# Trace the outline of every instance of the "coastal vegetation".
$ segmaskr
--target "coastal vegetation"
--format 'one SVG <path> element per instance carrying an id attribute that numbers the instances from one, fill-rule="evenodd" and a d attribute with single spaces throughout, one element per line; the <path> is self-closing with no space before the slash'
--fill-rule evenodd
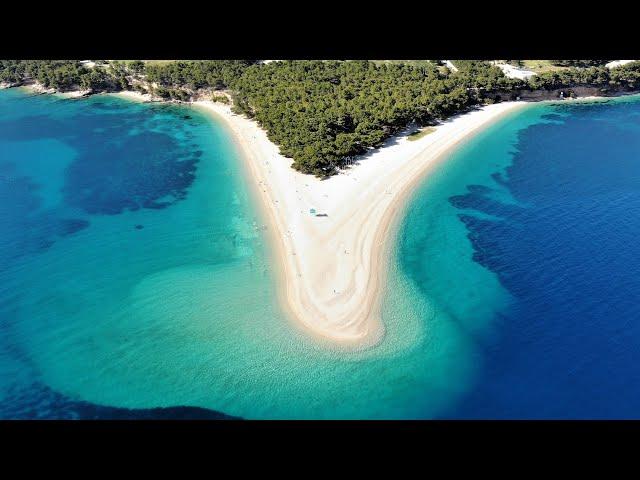
<path id="1" fill-rule="evenodd" d="M 371 60 L 378 65 L 385 64 L 403 64 L 412 66 L 416 67 L 427 66 L 427 67 L 435 65 L 440 65 L 440 61 L 436 60 Z"/>
<path id="2" fill-rule="evenodd" d="M 227 96 L 223 95 L 213 95 L 212 94 L 211 101 L 220 103 L 229 104 L 230 102 L 229 98 Z"/>
<path id="3" fill-rule="evenodd" d="M 179 61 L 167 63 L 146 63 L 144 71 L 147 82 L 156 83 L 164 87 L 183 88 L 191 90 L 208 89 L 221 90 L 231 85 L 235 79 L 239 78 L 247 67 L 255 62 L 250 60 L 222 60 L 218 61 Z"/>
<path id="4" fill-rule="evenodd" d="M 509 60 L 506 62 L 516 67 L 521 68 L 535 72 L 537 74 L 543 73 L 551 71 L 558 71 L 569 67 L 564 67 L 558 66 L 553 64 L 551 60 Z"/>
<path id="5" fill-rule="evenodd" d="M 593 66 L 603 66 L 610 60 L 507 60 L 506 62 L 510 65 L 532 71 L 538 74 L 545 73 L 552 71 L 558 71 L 573 67 L 581 68 L 585 68 Z"/>
<path id="6" fill-rule="evenodd" d="M 429 134 L 434 132 L 436 128 L 432 127 L 426 127 L 422 129 L 414 132 L 408 135 L 408 140 L 411 141 L 415 141 L 420 139 Z"/>
<path id="7" fill-rule="evenodd" d="M 602 66 L 606 64 L 610 60 L 550 60 L 550 63 L 556 66 L 576 67 L 580 67 L 584 68 L 594 66 Z"/>
<path id="8" fill-rule="evenodd" d="M 621 89 L 635 90 L 640 83 L 640 62 L 633 62 L 613 69 L 609 69 L 603 66 L 593 66 L 585 68 L 569 68 L 558 71 L 551 71 L 539 74 L 530 78 L 527 85 L 529 90 L 536 90 L 540 89 L 551 90 L 562 88 L 571 88 L 581 86 L 588 86 L 597 87 L 603 89 Z"/>
<path id="9" fill-rule="evenodd" d="M 573 95 L 573 88 L 582 86 L 595 87 L 603 92 L 635 89 L 640 87 L 640 61 L 611 69 L 602 65 L 607 60 L 549 60 L 536 75 L 526 80 L 508 78 L 502 70 L 489 62 L 473 60 L 454 60 L 455 72 L 435 61 L 277 61 L 262 63 L 252 60 L 174 61 L 122 61 L 94 62 L 91 68 L 84 62 L 69 60 L 1 60 L 0 65 L 0 82 L 11 85 L 33 82 L 62 92 L 77 89 L 93 92 L 133 90 L 166 100 L 188 101 L 197 96 L 224 103 L 231 102 L 233 110 L 256 120 L 284 155 L 293 159 L 293 167 L 302 172 L 323 176 L 331 175 L 358 156 L 380 146 L 386 139 L 415 122 L 420 127 L 428 126 L 476 105 L 517 98 L 533 91 L 550 92 L 566 88 L 565 96 Z M 521 65 L 523 61 L 509 60 L 511 64 Z"/>
<path id="10" fill-rule="evenodd" d="M 287 61 L 249 67 L 232 85 L 234 109 L 256 120 L 267 132 L 270 139 L 280 146 L 282 154 L 294 159 L 294 168 L 305 173 L 324 175 L 332 174 L 344 163 L 374 147 L 380 146 L 385 139 L 404 128 L 413 120 L 423 125 L 463 109 L 472 103 L 472 96 L 459 82 L 441 75 L 435 66 L 414 67 L 400 64 L 376 64 L 366 61 L 332 62 L 306 61 Z"/>
<path id="11" fill-rule="evenodd" d="M 126 78 L 127 73 L 118 62 L 111 63 L 106 69 L 101 67 L 87 68 L 80 61 L 70 60 L 0 60 L 0 82 L 5 82 L 9 84 L 21 84 L 28 80 L 36 82 L 46 88 L 51 88 L 63 92 L 76 89 L 98 91 L 116 91 L 128 88 L 129 84 Z"/>

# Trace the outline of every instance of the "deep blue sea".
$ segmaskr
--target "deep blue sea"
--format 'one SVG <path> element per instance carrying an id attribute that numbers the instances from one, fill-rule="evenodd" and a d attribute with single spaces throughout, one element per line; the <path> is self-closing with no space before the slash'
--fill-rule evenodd
<path id="1" fill-rule="evenodd" d="M 382 310 L 387 335 L 379 346 L 363 352 L 329 352 L 294 329 L 279 309 L 263 219 L 253 203 L 235 146 L 222 126 L 203 112 L 184 106 L 134 103 L 111 95 L 75 100 L 12 89 L 0 91 L 0 418 L 549 418 L 640 418 L 640 341 L 638 296 L 640 283 L 640 171 L 640 97 L 590 102 L 532 104 L 503 118 L 463 144 L 428 176 L 410 199 L 398 231 Z"/>
<path id="2" fill-rule="evenodd" d="M 566 104 L 532 107 L 528 115 L 540 114 L 541 123 L 535 123 L 519 131 L 508 168 L 495 174 L 494 180 L 510 193 L 510 201 L 503 201 L 483 186 L 468 185 L 466 191 L 449 198 L 466 227 L 474 249 L 473 260 L 494 272 L 515 300 L 511 308 L 495 320 L 496 337 L 479 343 L 483 361 L 474 387 L 459 404 L 451 407 L 443 416 L 459 418 L 640 418 L 640 223 L 640 104 L 637 97 L 584 104 Z"/>
<path id="3" fill-rule="evenodd" d="M 425 294 L 447 303 L 450 293 L 441 289 L 429 252 L 435 247 L 449 249 L 454 238 L 441 236 L 450 220 L 464 226 L 465 234 L 472 246 L 472 261 L 495 274 L 510 297 L 506 307 L 492 315 L 480 333 L 471 333 L 477 353 L 477 369 L 468 391 L 438 415 L 444 418 L 556 418 L 640 418 L 640 242 L 640 103 L 637 96 L 604 101 L 532 105 L 483 132 L 456 153 L 438 173 L 441 178 L 427 180 L 410 208 L 398 257 L 406 272 L 425 289 Z M 437 213 L 444 227 L 430 225 L 429 219 Z M 461 315 L 457 320 L 463 324 L 468 320 Z"/>

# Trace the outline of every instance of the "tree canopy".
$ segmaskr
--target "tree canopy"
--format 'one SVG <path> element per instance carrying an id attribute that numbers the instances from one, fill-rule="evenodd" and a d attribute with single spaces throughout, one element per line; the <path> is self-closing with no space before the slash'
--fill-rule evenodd
<path id="1" fill-rule="evenodd" d="M 294 159 L 293 167 L 305 173 L 320 175 L 331 174 L 346 161 L 364 153 L 370 148 L 379 146 L 384 140 L 413 121 L 426 124 L 462 109 L 473 102 L 473 95 L 458 80 L 442 75 L 434 65 L 423 65 L 418 67 L 402 64 L 383 63 L 378 65 L 368 61 L 286 61 L 250 66 L 242 75 L 231 82 L 235 110 L 251 117 L 264 127 L 272 141 L 280 146 L 282 154 Z"/>
<path id="2" fill-rule="evenodd" d="M 0 60 L 0 82 L 19 83 L 30 80 L 35 81 L 47 88 L 53 88 L 61 92 L 77 89 L 101 91 L 114 91 L 129 88 L 126 78 L 127 71 L 116 62 L 109 65 L 108 69 L 98 68 L 87 69 L 80 61 L 72 60 Z"/>

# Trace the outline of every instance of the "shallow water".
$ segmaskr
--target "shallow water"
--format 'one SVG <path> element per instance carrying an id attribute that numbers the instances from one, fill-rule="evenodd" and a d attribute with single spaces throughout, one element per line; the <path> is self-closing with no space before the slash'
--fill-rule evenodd
<path id="1" fill-rule="evenodd" d="M 526 272 L 512 249 L 504 257 L 502 217 L 519 226 L 525 212 L 548 194 L 520 195 L 521 179 L 538 171 L 537 189 L 545 182 L 544 169 L 556 168 L 552 155 L 542 164 L 538 154 L 522 155 L 540 143 L 536 129 L 565 128 L 574 107 L 534 106 L 512 115 L 472 139 L 426 180 L 412 199 L 399 229 L 382 310 L 387 334 L 380 346 L 361 352 L 337 352 L 318 345 L 290 324 L 277 304 L 264 224 L 248 193 L 241 162 L 227 132 L 216 121 L 189 107 L 134 103 L 108 95 L 72 100 L 0 90 L 0 331 L 0 416 L 7 418 L 116 418 L 125 409 L 127 417 L 147 418 L 156 407 L 199 407 L 245 418 L 411 418 L 538 415 L 545 405 L 523 403 L 520 409 L 505 410 L 513 374 L 502 362 L 518 363 L 522 340 L 516 337 L 513 352 L 504 343 L 522 317 L 522 290 L 513 279 Z M 623 115 L 632 133 L 636 125 L 628 112 L 640 112 L 633 102 L 621 102 L 628 111 Z M 536 232 L 528 230 L 527 249 L 539 239 Z M 592 108 L 599 117 L 610 105 Z M 593 176 L 600 175 L 595 161 L 590 163 Z M 616 129 L 621 116 L 606 121 Z M 523 234 L 509 231 L 511 242 Z M 502 261 L 491 255 L 495 244 Z M 562 118 L 545 118 L 558 110 Z M 525 173 L 514 173 L 521 162 Z M 615 166 L 632 168 L 632 161 Z"/>

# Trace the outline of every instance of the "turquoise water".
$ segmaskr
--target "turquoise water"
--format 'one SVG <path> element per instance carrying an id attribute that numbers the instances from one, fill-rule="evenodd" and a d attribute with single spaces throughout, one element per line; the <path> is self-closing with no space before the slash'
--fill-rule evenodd
<path id="1" fill-rule="evenodd" d="M 545 118 L 556 106 L 530 106 L 496 123 L 466 143 L 426 179 L 414 195 L 399 228 L 382 309 L 387 334 L 380 345 L 362 352 L 338 352 L 317 344 L 291 325 L 278 306 L 264 223 L 248 191 L 239 155 L 223 127 L 200 111 L 184 106 L 133 103 L 110 95 L 72 100 L 0 90 L 0 331 L 0 416 L 7 418 L 117 416 L 112 409 L 128 409 L 128 416 L 147 418 L 156 407 L 198 407 L 246 418 L 422 418 L 466 416 L 454 410 L 471 398 L 490 360 L 483 345 L 500 340 L 502 320 L 516 311 L 519 300 L 497 269 L 478 261 L 478 246 L 460 212 L 485 220 L 496 220 L 490 211 L 450 200 L 469 192 L 491 192 L 492 201 L 515 207 L 524 206 L 497 174 L 511 167 L 522 130 L 559 120 Z"/>
<path id="2" fill-rule="evenodd" d="M 385 300 L 387 336 L 379 347 L 363 352 L 339 353 L 318 345 L 293 328 L 278 308 L 262 223 L 250 200 L 237 153 L 222 127 L 196 110 L 185 107 L 131 103 L 114 97 L 98 96 L 85 100 L 69 100 L 48 96 L 29 97 L 13 89 L 2 93 L 0 133 L 6 214 L 3 218 L 3 233 L 8 243 L 20 239 L 21 254 L 3 256 L 2 322 L 3 334 L 2 387 L 6 399 L 29 397 L 15 393 L 21 384 L 39 384 L 75 401 L 134 409 L 193 405 L 248 418 L 387 418 L 432 415 L 463 388 L 470 365 L 465 339 L 446 321 L 438 321 L 429 302 L 413 301 L 415 287 L 393 271 L 394 292 Z"/>

